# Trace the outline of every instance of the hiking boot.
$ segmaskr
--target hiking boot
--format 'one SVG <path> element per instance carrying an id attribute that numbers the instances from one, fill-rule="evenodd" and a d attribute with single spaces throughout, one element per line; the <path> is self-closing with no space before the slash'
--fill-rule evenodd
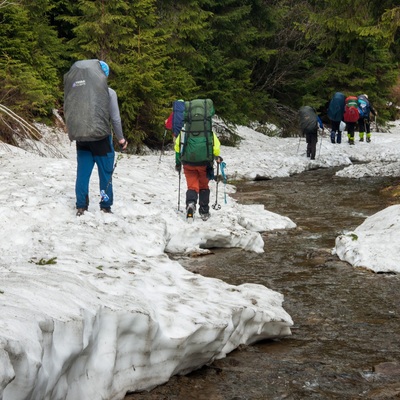
<path id="1" fill-rule="evenodd" d="M 366 139 L 367 143 L 370 143 L 372 141 L 370 140 L 372 139 L 368 138 Z"/>
<path id="2" fill-rule="evenodd" d="M 76 216 L 82 216 L 85 212 L 86 210 L 87 212 L 87 208 L 77 208 Z"/>
<path id="3" fill-rule="evenodd" d="M 364 138 L 360 138 L 359 141 L 362 142 L 364 141 Z M 368 138 L 367 141 L 368 143 Z"/>
<path id="4" fill-rule="evenodd" d="M 194 218 L 195 208 L 195 204 L 193 203 L 189 203 L 186 210 L 186 218 L 188 219 L 192 219 Z"/>
<path id="5" fill-rule="evenodd" d="M 354 145 L 354 140 L 349 140 L 349 144 L 351 145 Z"/>
<path id="6" fill-rule="evenodd" d="M 210 217 L 210 213 L 200 213 L 200 216 L 203 221 L 207 221 Z"/>
<path id="7" fill-rule="evenodd" d="M 111 208 L 100 208 L 100 211 L 106 213 L 112 213 Z"/>

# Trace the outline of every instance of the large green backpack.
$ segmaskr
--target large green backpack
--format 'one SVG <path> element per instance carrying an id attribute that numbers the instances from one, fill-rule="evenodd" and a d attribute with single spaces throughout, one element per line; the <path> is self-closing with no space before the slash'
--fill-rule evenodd
<path id="1" fill-rule="evenodd" d="M 211 99 L 196 99 L 191 101 L 185 101 L 184 125 L 184 129 L 181 133 L 181 162 L 194 165 L 205 165 L 213 161 L 213 143 L 212 118 L 215 113 L 215 110 Z"/>

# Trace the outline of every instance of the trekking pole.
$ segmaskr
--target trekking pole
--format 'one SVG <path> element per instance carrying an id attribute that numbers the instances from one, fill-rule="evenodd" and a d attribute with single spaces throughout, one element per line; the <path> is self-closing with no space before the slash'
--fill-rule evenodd
<path id="1" fill-rule="evenodd" d="M 322 143 L 322 139 L 323 137 L 321 132 L 320 139 L 320 143 L 319 150 L 318 159 L 319 159 L 321 151 Z M 323 130 L 322 131 L 323 133 Z"/>
<path id="2" fill-rule="evenodd" d="M 218 210 L 222 207 L 220 206 L 222 205 L 218 204 L 218 194 L 219 172 L 219 163 L 217 163 L 217 168 L 216 185 L 216 198 L 215 202 L 212 206 L 213 209 Z"/>
<path id="3" fill-rule="evenodd" d="M 177 209 L 179 213 L 180 210 L 180 195 L 181 179 L 181 170 L 179 170 L 179 174 L 178 187 L 178 207 Z"/>
<path id="4" fill-rule="evenodd" d="M 376 115 L 374 115 L 375 124 L 376 128 L 376 132 L 379 132 L 379 129 L 377 121 Z"/>
<path id="5" fill-rule="evenodd" d="M 164 153 L 164 144 L 167 131 L 167 129 L 165 129 L 163 137 L 162 146 L 161 153 L 160 151 L 159 163 L 161 162 L 161 158 Z"/>
<path id="6" fill-rule="evenodd" d="M 367 140 L 367 133 L 366 122 L 366 118 L 364 118 L 363 121 L 364 130 L 365 136 L 365 140 Z"/>
<path id="7" fill-rule="evenodd" d="M 224 162 L 222 162 L 221 165 L 221 174 L 223 178 L 224 186 L 224 203 L 227 204 L 226 191 L 227 178 L 225 172 L 226 163 Z"/>
<path id="8" fill-rule="evenodd" d="M 297 155 L 299 150 L 301 140 L 301 136 L 299 136 L 299 141 L 296 153 Z"/>
<path id="9" fill-rule="evenodd" d="M 100 193 L 101 198 L 100 203 L 105 202 L 106 202 L 109 200 L 109 196 L 107 194 L 108 189 L 112 181 L 112 178 L 118 162 L 122 157 L 122 152 L 118 155 L 112 170 L 111 175 L 107 183 L 105 190 L 101 190 Z"/>

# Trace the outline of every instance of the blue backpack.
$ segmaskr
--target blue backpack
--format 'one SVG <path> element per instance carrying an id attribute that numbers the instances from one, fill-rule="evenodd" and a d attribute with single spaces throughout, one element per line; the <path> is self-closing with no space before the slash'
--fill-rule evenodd
<path id="1" fill-rule="evenodd" d="M 331 121 L 342 121 L 345 108 L 345 98 L 346 98 L 344 94 L 340 92 L 336 92 L 331 100 L 329 104 L 328 111 L 328 116 Z"/>
<path id="2" fill-rule="evenodd" d="M 180 133 L 184 125 L 185 105 L 185 101 L 183 100 L 178 100 L 173 102 L 173 110 L 169 117 L 166 119 L 165 124 L 165 128 L 172 131 L 174 137 L 177 137 Z"/>
<path id="3" fill-rule="evenodd" d="M 368 99 L 364 96 L 366 95 L 359 95 L 357 99 L 358 103 L 359 117 L 362 118 L 369 118 L 370 112 L 370 105 Z"/>

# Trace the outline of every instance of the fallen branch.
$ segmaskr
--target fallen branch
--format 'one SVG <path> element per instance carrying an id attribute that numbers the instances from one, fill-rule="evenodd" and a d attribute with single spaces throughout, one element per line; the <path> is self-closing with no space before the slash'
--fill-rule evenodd
<path id="1" fill-rule="evenodd" d="M 0 114 L 2 114 L 18 124 L 20 130 L 13 128 L 8 122 L 5 118 L 0 118 L 0 121 L 6 126 L 13 136 L 14 134 L 19 140 L 19 142 L 13 138 L 13 141 L 19 144 L 23 143 L 27 146 L 34 148 L 35 152 L 42 156 L 46 156 L 46 154 L 41 150 L 37 144 L 39 142 L 46 148 L 50 155 L 54 156 L 58 158 L 67 158 L 54 146 L 48 144 L 41 140 L 42 139 L 42 135 L 39 129 L 25 120 L 14 112 L 5 106 L 0 103 Z"/>

